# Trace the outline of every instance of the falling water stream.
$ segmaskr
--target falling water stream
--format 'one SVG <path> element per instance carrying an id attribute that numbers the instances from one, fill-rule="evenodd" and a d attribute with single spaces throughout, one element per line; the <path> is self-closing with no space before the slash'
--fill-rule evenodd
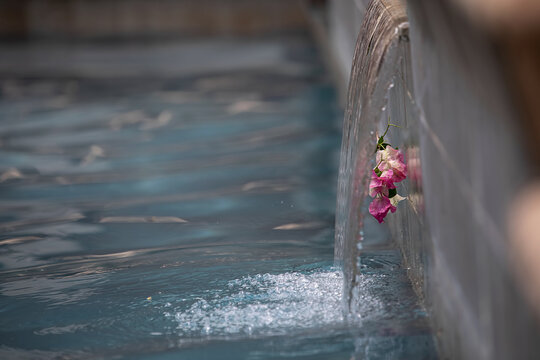
<path id="1" fill-rule="evenodd" d="M 400 41 L 406 30 L 403 9 L 396 3 L 379 1 L 369 7 L 356 50 L 346 110 L 337 187 L 341 118 L 331 82 L 309 38 L 301 36 L 256 41 L 216 40 L 157 45 L 132 67 L 125 67 L 138 49 L 98 44 L 70 48 L 74 61 L 70 68 L 51 67 L 66 55 L 63 47 L 4 48 L 12 58 L 33 59 L 28 68 L 48 69 L 43 77 L 2 75 L 0 154 L 2 158 L 0 181 L 0 359 L 88 359 L 111 358 L 172 359 L 266 359 L 289 358 L 322 359 L 434 358 L 435 352 L 427 317 L 410 286 L 398 252 L 388 241 L 387 231 L 361 219 L 370 152 L 391 77 L 392 64 L 400 55 Z M 378 245 L 364 248 L 358 263 L 361 232 Z M 78 64 L 76 59 L 87 59 L 91 52 L 93 61 Z M 336 219 L 336 240 L 334 248 L 334 213 Z"/>
<path id="2" fill-rule="evenodd" d="M 352 67 L 343 127 L 337 198 L 335 247 L 335 260 L 343 264 L 345 279 L 345 306 L 354 312 L 358 306 L 353 293 L 360 274 L 359 257 L 363 242 L 365 206 L 365 200 L 374 159 L 373 152 L 376 142 L 376 132 L 386 125 L 389 120 L 384 118 L 384 109 L 387 99 L 387 93 L 397 69 L 398 59 L 403 53 L 403 40 L 406 36 L 408 26 L 404 4 L 400 1 L 373 1 L 367 9 L 355 50 Z"/>

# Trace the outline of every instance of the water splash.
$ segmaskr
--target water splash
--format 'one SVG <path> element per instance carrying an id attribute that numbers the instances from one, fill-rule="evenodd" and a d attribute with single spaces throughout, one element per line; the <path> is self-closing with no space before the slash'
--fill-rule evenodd
<path id="1" fill-rule="evenodd" d="M 229 281 L 225 288 L 216 290 L 207 297 L 201 298 L 186 308 L 166 315 L 173 316 L 178 323 L 177 330 L 181 336 L 199 337 L 201 336 L 214 337 L 246 336 L 251 337 L 281 335 L 289 334 L 293 331 L 299 331 L 323 327 L 329 330 L 346 327 L 350 319 L 345 318 L 342 309 L 341 296 L 343 281 L 342 272 L 335 268 L 324 270 L 318 270 L 306 273 L 298 272 L 291 272 L 280 274 L 260 274 Z M 364 293 L 365 308 L 371 310 L 380 308 L 379 299 Z M 366 278 L 365 287 L 369 287 L 370 280 Z"/>

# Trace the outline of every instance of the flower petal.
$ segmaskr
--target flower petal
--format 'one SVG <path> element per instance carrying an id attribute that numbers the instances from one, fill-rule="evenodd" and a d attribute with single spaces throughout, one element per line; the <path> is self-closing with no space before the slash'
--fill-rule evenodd
<path id="1" fill-rule="evenodd" d="M 398 203 L 408 198 L 404 197 L 403 197 L 398 194 L 397 194 L 391 198 L 390 199 L 391 204 L 395 207 L 396 207 Z"/>
<path id="2" fill-rule="evenodd" d="M 380 194 L 384 196 L 388 196 L 388 190 L 396 188 L 392 180 L 393 175 L 393 171 L 390 170 L 380 176 L 379 176 L 374 172 L 376 171 L 372 171 L 372 175 L 371 180 L 369 186 L 369 194 L 372 198 Z"/>
<path id="3" fill-rule="evenodd" d="M 388 145 L 384 150 L 379 150 L 376 155 L 377 159 L 378 167 L 382 172 L 381 176 L 385 176 L 385 173 L 392 171 L 392 176 L 391 178 L 393 182 L 399 182 L 403 180 L 407 177 L 407 166 L 404 161 L 403 153 L 399 150 L 395 149 Z"/>
<path id="4" fill-rule="evenodd" d="M 385 218 L 389 211 L 395 212 L 396 207 L 392 205 L 389 198 L 383 196 L 381 197 L 376 197 L 371 203 L 369 207 L 369 211 L 371 215 L 375 217 L 379 223 L 383 223 Z"/>

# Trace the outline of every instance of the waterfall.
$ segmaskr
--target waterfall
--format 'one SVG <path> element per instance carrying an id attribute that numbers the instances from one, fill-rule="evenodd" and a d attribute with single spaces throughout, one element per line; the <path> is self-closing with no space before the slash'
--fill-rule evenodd
<path id="1" fill-rule="evenodd" d="M 355 293 L 355 285 L 360 275 L 359 256 L 363 241 L 362 230 L 365 204 L 364 200 L 367 194 L 374 149 L 376 144 L 375 131 L 381 127 L 382 121 L 386 126 L 386 120 L 382 118 L 389 88 L 396 72 L 398 62 L 403 52 L 403 41 L 407 36 L 408 25 L 404 2 L 397 0 L 377 0 L 371 2 L 367 8 L 362 26 L 356 44 L 350 78 L 344 120 L 339 172 L 336 216 L 335 259 L 336 263 L 342 265 L 344 274 L 344 298 L 345 308 L 354 313 Z"/>

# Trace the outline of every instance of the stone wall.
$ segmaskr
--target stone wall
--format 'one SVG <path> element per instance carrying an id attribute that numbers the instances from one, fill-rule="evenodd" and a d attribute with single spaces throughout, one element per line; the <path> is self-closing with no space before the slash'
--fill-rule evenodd
<path id="1" fill-rule="evenodd" d="M 448 1 L 440 0 L 425 1 L 413 0 L 408 3 L 410 52 L 394 65 L 399 69 L 387 96 L 387 105 L 382 115 L 403 126 L 401 130 L 392 132 L 391 141 L 405 151 L 409 165 L 409 178 L 398 191 L 409 195 L 408 201 L 401 203 L 397 212 L 387 218 L 393 238 L 401 248 L 412 281 L 431 314 L 438 334 L 441 353 L 445 358 L 486 359 L 531 359 L 540 357 L 540 332 L 537 320 L 517 285 L 507 234 L 508 211 L 518 190 L 523 187 L 532 170 L 524 143 L 518 108 L 514 105 L 497 49 L 490 38 Z M 350 41 L 359 27 L 364 3 L 351 1 L 330 2 L 329 15 L 335 50 L 346 72 L 347 58 L 354 43 Z"/>
<path id="2" fill-rule="evenodd" d="M 276 32 L 303 30 L 307 27 L 306 4 L 303 0 L 279 0 L 275 1 L 257 0 L 81 0 L 1 0 L 0 5 L 0 38 L 61 39 L 85 39 L 146 38 L 165 37 L 176 38 L 183 36 L 239 36 L 269 34 Z"/>

